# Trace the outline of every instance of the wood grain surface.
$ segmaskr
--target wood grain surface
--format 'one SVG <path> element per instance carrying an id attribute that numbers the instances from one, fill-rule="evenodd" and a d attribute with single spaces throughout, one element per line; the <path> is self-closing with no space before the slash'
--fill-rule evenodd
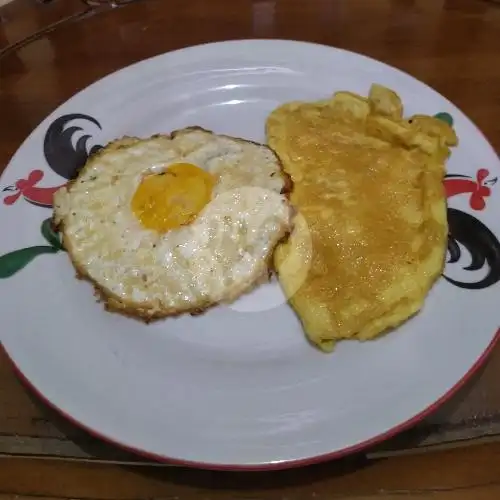
<path id="1" fill-rule="evenodd" d="M 0 458 L 0 494 L 25 495 L 34 497 L 75 498 L 117 500 L 150 499 L 207 500 L 211 499 L 230 500 L 242 499 L 277 500 L 333 500 L 338 498 L 361 499 L 412 499 L 431 500 L 466 499 L 476 500 L 489 499 L 496 500 L 500 492 L 500 445 L 489 444 L 445 452 L 367 462 L 360 460 L 346 460 L 295 470 L 267 473 L 226 473 L 159 467 L 128 467 L 105 464 L 77 463 L 64 460 L 37 460 L 22 458 Z"/>
<path id="2" fill-rule="evenodd" d="M 480 127 L 496 149 L 500 149 L 500 7 L 483 0 L 138 0 L 115 9 L 106 1 L 102 7 L 89 7 L 88 2 L 77 0 L 54 0 L 46 4 L 29 0 L 16 0 L 0 9 L 0 108 L 3 125 L 0 146 L 0 170 L 34 127 L 58 105 L 94 81 L 126 65 L 163 52 L 198 43 L 228 39 L 257 38 L 288 38 L 327 44 L 360 52 L 398 67 L 434 87 L 460 107 Z M 500 443 L 474 445 L 448 451 L 370 461 L 358 456 L 305 469 L 269 474 L 223 474 L 141 464 L 138 458 L 91 437 L 45 407 L 19 383 L 4 355 L 0 352 L 0 498 L 90 498 L 94 499 L 169 498 L 174 499 L 257 498 L 268 499 L 393 498 L 472 499 L 498 498 L 500 491 Z M 428 422 L 434 425 L 448 424 L 449 440 L 463 439 L 469 445 L 477 438 L 500 433 L 500 398 L 497 383 L 500 373 L 500 346 L 484 371 Z M 456 427 L 469 418 L 466 435 Z M 119 466 L 109 461 L 131 462 L 135 465 Z M 414 444 L 423 442 L 419 433 Z"/>
<path id="3" fill-rule="evenodd" d="M 36 0 L 12 0 L 5 2 L 3 6 L 0 3 L 0 55 L 2 50 L 10 46 L 15 46 L 40 31 L 53 29 L 61 23 L 75 16 L 79 16 L 90 8 L 81 0 L 53 0 L 49 2 L 44 2 Z"/>

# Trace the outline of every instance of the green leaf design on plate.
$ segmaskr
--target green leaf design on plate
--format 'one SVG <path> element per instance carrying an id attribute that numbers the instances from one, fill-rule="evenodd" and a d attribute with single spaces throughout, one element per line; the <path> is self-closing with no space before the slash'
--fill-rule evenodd
<path id="1" fill-rule="evenodd" d="M 443 121 L 452 127 L 454 122 L 453 118 L 449 113 L 443 112 L 441 112 L 436 114 L 435 113 L 434 117 Z"/>
<path id="2" fill-rule="evenodd" d="M 61 240 L 59 234 L 54 231 L 52 225 L 52 218 L 48 218 L 43 221 L 41 228 L 41 232 L 45 240 L 53 247 L 58 250 L 63 250 Z"/>
<path id="3" fill-rule="evenodd" d="M 58 249 L 52 246 L 34 246 L 17 250 L 0 256 L 0 279 L 9 278 L 22 269 L 36 257 L 43 254 L 53 254 L 58 252 Z"/>

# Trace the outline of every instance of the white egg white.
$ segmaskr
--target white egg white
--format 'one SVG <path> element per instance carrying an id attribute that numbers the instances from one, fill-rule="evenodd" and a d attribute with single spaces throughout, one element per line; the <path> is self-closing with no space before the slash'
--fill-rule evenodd
<path id="1" fill-rule="evenodd" d="M 168 136 L 155 136 L 147 139 L 125 138 L 110 144 L 89 160 L 75 181 L 57 192 L 54 199 L 54 222 L 62 231 L 64 244 L 78 273 L 93 282 L 109 307 L 147 320 L 179 313 L 198 311 L 224 301 L 231 301 L 254 286 L 267 273 L 274 248 L 291 229 L 291 212 L 287 197 L 287 180 L 274 153 L 265 146 L 225 136 L 220 136 L 199 128 L 188 128 Z M 161 234 L 143 227 L 131 208 L 131 201 L 143 178 L 148 174 L 161 172 L 177 162 L 194 164 L 214 175 L 216 181 L 211 200 L 191 224 Z"/>

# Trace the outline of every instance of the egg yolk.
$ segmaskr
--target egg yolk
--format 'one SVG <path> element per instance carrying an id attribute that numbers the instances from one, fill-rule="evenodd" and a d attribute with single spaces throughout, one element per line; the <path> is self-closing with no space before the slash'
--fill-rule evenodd
<path id="1" fill-rule="evenodd" d="M 209 173 L 194 165 L 186 163 L 180 163 L 172 165 L 163 172 L 145 177 L 137 189 L 132 200 L 131 207 L 134 213 L 144 227 L 162 233 L 175 229 L 192 222 L 211 199 L 215 178 Z"/>

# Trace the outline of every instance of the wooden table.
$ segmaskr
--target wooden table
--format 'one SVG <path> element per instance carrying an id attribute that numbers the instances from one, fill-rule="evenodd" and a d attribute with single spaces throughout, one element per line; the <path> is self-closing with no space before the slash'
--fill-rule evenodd
<path id="1" fill-rule="evenodd" d="M 109 73 L 146 57 L 188 45 L 225 39 L 278 37 L 312 41 L 350 49 L 390 63 L 428 83 L 457 104 L 479 125 L 496 149 L 500 149 L 500 8 L 485 0 L 138 0 L 120 8 L 112 8 L 107 1 L 55 0 L 44 4 L 31 0 L 15 0 L 0 10 L 0 113 L 1 121 L 0 164 L 5 165 L 23 140 L 45 115 L 80 89 Z M 487 499 L 500 496 L 500 443 L 477 444 L 446 451 L 371 461 L 359 456 L 303 469 L 270 473 L 216 473 L 153 465 L 120 466 L 92 459 L 92 444 L 87 442 L 88 460 L 73 455 L 64 436 L 85 440 L 85 436 L 46 410 L 17 382 L 4 356 L 0 360 L 0 441 L 0 500 L 46 498 L 129 499 L 141 498 L 187 499 L 305 499 L 328 500 L 336 498 L 369 499 Z M 109 457 L 124 459 L 120 452 L 110 448 Z"/>

